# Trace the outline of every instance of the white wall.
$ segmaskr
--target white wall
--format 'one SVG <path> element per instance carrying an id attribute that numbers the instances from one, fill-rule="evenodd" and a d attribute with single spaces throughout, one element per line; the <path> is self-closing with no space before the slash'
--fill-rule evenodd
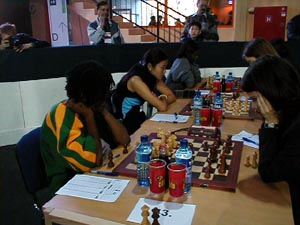
<path id="1" fill-rule="evenodd" d="M 47 79 L 28 81 L 0 83 L 0 103 L 1 107 L 0 114 L 0 146 L 3 146 L 17 143 L 20 138 L 26 133 L 36 127 L 41 126 L 42 123 L 46 114 L 54 104 L 66 98 L 64 87 L 65 87 L 65 78 L 56 78 L 54 79 Z M 242 76 L 246 68 L 243 67 L 239 68 L 207 68 L 201 69 L 202 78 L 214 74 L 217 70 L 221 74 L 229 75 L 227 74 L 232 71 L 234 76 L 238 77 Z M 115 82 L 117 83 L 123 75 L 125 73 L 114 73 L 113 76 Z"/>

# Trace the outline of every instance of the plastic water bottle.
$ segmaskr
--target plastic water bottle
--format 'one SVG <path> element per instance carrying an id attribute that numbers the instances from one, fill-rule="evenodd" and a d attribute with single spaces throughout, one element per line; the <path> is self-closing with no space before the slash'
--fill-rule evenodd
<path id="1" fill-rule="evenodd" d="M 192 151 L 189 146 L 187 139 L 181 139 L 180 142 L 180 146 L 176 152 L 175 154 L 175 158 L 176 162 L 180 163 L 185 164 L 187 168 L 186 172 L 186 176 L 185 187 L 184 192 L 187 193 L 190 191 L 192 184 Z"/>
<path id="2" fill-rule="evenodd" d="M 213 106 L 214 109 L 222 109 L 223 107 L 223 98 L 221 97 L 221 93 L 219 92 L 215 94 L 215 96 Z"/>
<path id="3" fill-rule="evenodd" d="M 215 93 L 221 91 L 221 78 L 218 71 L 217 70 L 215 76 L 214 74 L 213 87 L 213 92 Z"/>
<path id="4" fill-rule="evenodd" d="M 140 137 L 141 141 L 141 142 L 136 149 L 137 167 L 137 181 L 139 185 L 144 186 L 148 186 L 150 185 L 149 174 L 149 164 L 151 157 L 152 149 L 152 145 L 148 140 L 148 135 L 143 135 Z"/>
<path id="5" fill-rule="evenodd" d="M 193 99 L 193 104 L 194 120 L 194 124 L 196 125 L 200 125 L 201 119 L 201 109 L 203 104 L 203 100 L 201 95 L 201 91 L 200 90 L 196 90 L 196 93 Z"/>
<path id="6" fill-rule="evenodd" d="M 233 91 L 233 87 L 234 79 L 232 73 L 233 72 L 229 72 L 229 73 L 226 79 L 226 92 L 230 92 Z"/>

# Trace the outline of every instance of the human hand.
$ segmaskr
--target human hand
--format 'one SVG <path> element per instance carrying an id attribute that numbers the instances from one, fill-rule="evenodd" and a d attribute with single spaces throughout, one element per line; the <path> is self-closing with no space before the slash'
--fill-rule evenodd
<path id="1" fill-rule="evenodd" d="M 76 102 L 72 99 L 69 99 L 67 102 L 67 106 L 69 107 L 75 112 L 86 117 L 94 115 L 93 110 L 91 108 L 86 106 L 86 105 L 81 102 Z"/>
<path id="2" fill-rule="evenodd" d="M 267 123 L 271 123 L 278 124 L 279 122 L 278 114 L 273 108 L 269 101 L 263 96 L 259 93 L 257 95 L 257 100 L 258 106 L 260 110 L 260 112 L 263 116 L 265 118 L 265 122 Z"/>
<path id="3" fill-rule="evenodd" d="M 17 47 L 16 48 L 16 52 L 22 52 L 26 49 L 32 48 L 33 46 L 33 44 L 31 43 L 26 43 L 28 44 L 23 44 Z"/>

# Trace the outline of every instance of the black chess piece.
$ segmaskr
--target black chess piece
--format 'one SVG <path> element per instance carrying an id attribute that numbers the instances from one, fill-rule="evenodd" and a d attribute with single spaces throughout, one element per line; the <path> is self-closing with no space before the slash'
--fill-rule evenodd
<path id="1" fill-rule="evenodd" d="M 153 214 L 152 215 L 153 220 L 152 225 L 160 225 L 159 221 L 158 220 L 159 216 L 160 218 L 159 212 L 160 214 L 160 209 L 159 209 L 156 207 L 152 209 Z"/>

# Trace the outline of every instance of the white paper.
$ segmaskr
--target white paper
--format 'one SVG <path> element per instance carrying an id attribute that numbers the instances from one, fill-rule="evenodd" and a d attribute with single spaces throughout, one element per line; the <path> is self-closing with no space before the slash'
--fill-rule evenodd
<path id="1" fill-rule="evenodd" d="M 163 122 L 180 123 L 184 123 L 188 121 L 189 117 L 189 116 L 184 115 L 180 115 L 173 113 L 175 114 L 160 114 L 158 113 L 154 115 L 150 120 L 159 122 Z"/>
<path id="2" fill-rule="evenodd" d="M 242 141 L 244 145 L 258 149 L 259 147 L 259 136 L 257 134 L 253 134 L 243 130 L 239 133 L 235 135 L 232 136 L 232 140 L 237 141 Z"/>
<path id="3" fill-rule="evenodd" d="M 126 187 L 130 180 L 116 179 L 107 178 L 96 176 L 87 175 L 81 174 L 74 175 L 75 176 L 56 192 L 56 194 L 72 196 L 100 201 L 109 202 L 115 202 Z"/>
<path id="4" fill-rule="evenodd" d="M 127 221 L 134 222 L 140 224 L 143 218 L 141 214 L 142 210 L 141 209 L 143 205 L 147 205 L 150 207 L 149 212 L 149 216 L 148 218 L 150 222 L 151 225 L 153 221 L 152 215 L 152 211 L 151 210 L 155 207 L 159 208 L 160 210 L 160 216 L 158 219 L 160 225 L 170 225 L 174 224 L 187 225 L 191 225 L 195 211 L 196 206 L 194 205 L 169 202 L 159 201 L 150 199 L 140 198 L 135 207 L 127 219 Z"/>

